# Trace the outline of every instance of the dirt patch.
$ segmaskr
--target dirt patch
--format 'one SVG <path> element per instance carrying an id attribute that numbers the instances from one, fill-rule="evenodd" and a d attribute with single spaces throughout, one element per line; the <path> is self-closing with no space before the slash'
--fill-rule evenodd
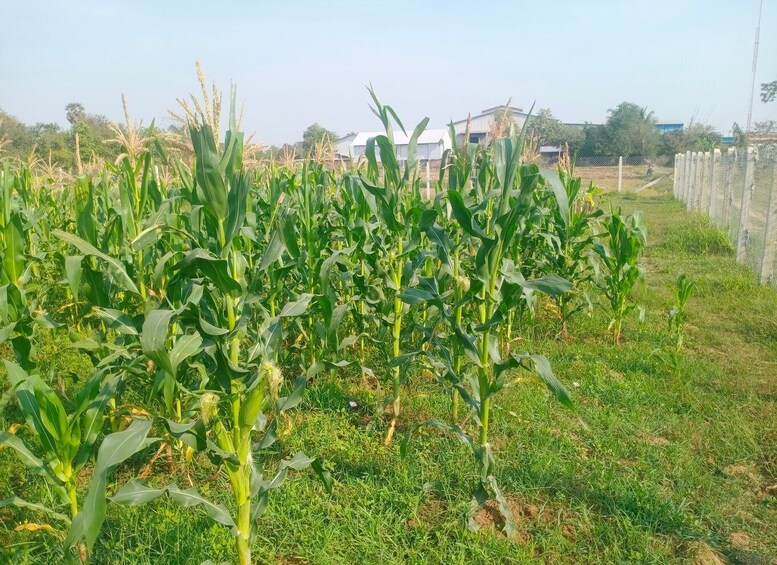
<path id="1" fill-rule="evenodd" d="M 761 483 L 762 478 L 752 467 L 745 465 L 728 465 L 723 470 L 724 474 L 730 477 L 742 477 L 747 479 L 751 482 L 757 484 Z"/>
<path id="2" fill-rule="evenodd" d="M 704 542 L 697 541 L 690 544 L 688 547 L 687 553 L 690 558 L 693 565 L 725 565 L 725 563 L 720 555 Z"/>
<path id="3" fill-rule="evenodd" d="M 659 447 L 664 447 L 669 444 L 669 440 L 663 437 L 659 436 L 651 436 L 647 437 L 643 437 L 640 442 Z"/>
<path id="4" fill-rule="evenodd" d="M 498 503 L 494 500 L 490 500 L 474 515 L 474 520 L 481 529 L 493 529 L 504 535 L 505 520 L 500 511 Z M 520 541 L 525 541 L 529 538 L 524 530 L 525 526 L 522 511 L 522 506 L 516 499 L 508 499 L 507 502 L 515 522 L 517 533 L 512 537 Z"/>
<path id="5" fill-rule="evenodd" d="M 422 500 L 417 509 L 414 516 L 407 519 L 407 526 L 412 529 L 418 528 L 427 525 L 435 525 L 441 523 L 441 517 L 444 513 L 447 507 L 446 503 L 441 499 L 434 497 L 430 497 Z"/>
<path id="6" fill-rule="evenodd" d="M 560 525 L 561 534 L 566 538 L 572 540 L 576 537 L 577 531 L 574 525 L 569 521 L 564 520 L 564 511 L 556 511 L 545 505 L 541 506 L 535 503 L 524 500 L 519 497 L 507 497 L 507 504 L 513 516 L 517 532 L 514 539 L 526 542 L 530 537 L 532 528 L 548 528 L 552 524 Z M 498 504 L 495 500 L 490 500 L 474 515 L 474 521 L 483 529 L 493 529 L 503 534 L 505 523 Z"/>
<path id="7" fill-rule="evenodd" d="M 730 465 L 724 468 L 724 473 L 730 476 L 736 476 L 747 475 L 749 472 L 749 467 L 742 465 Z"/>
<path id="8" fill-rule="evenodd" d="M 751 542 L 749 537 L 746 533 L 736 532 L 731 534 L 729 538 L 729 542 L 734 549 L 741 551 L 748 551 L 751 546 Z"/>
<path id="9" fill-rule="evenodd" d="M 607 373 L 610 378 L 617 380 L 621 380 L 624 378 L 624 374 L 620 372 L 613 369 L 609 369 Z"/>

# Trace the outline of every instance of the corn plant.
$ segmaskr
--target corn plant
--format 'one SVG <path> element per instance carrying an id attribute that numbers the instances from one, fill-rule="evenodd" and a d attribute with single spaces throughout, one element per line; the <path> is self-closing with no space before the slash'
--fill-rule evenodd
<path id="1" fill-rule="evenodd" d="M 413 327 L 403 324 L 408 316 L 405 304 L 401 298 L 402 290 L 412 285 L 420 265 L 427 255 L 418 253 L 422 230 L 421 225 L 422 205 L 415 152 L 418 138 L 425 129 L 429 119 L 425 118 L 417 125 L 409 139 L 406 162 L 403 169 L 399 163 L 393 137 L 393 122 L 405 133 L 404 127 L 392 108 L 381 103 L 374 91 L 369 89 L 374 103 L 373 112 L 380 118 L 386 133 L 370 139 L 367 144 L 366 153 L 368 165 L 367 175 L 360 176 L 362 185 L 375 199 L 377 213 L 383 223 L 381 233 L 372 233 L 373 247 L 377 253 L 372 257 L 374 274 L 383 278 L 387 288 L 385 306 L 378 313 L 385 329 L 390 329 L 391 335 L 390 379 L 392 394 L 385 403 L 392 405 L 392 417 L 383 442 L 388 445 L 392 440 L 401 411 L 401 387 L 407 379 L 409 357 L 402 354 L 402 342 L 411 334 Z M 380 181 L 382 165 L 382 184 Z"/>
<path id="2" fill-rule="evenodd" d="M 441 293 L 436 279 L 422 278 L 418 287 L 405 291 L 401 298 L 410 303 L 427 302 L 435 306 L 447 320 L 455 337 L 464 348 L 475 374 L 455 371 L 452 363 L 453 355 L 442 340 L 437 340 L 435 364 L 472 410 L 475 432 L 473 436 L 456 424 L 447 425 L 436 421 L 432 424 L 454 433 L 471 448 L 479 471 L 479 479 L 471 507 L 471 517 L 491 496 L 495 496 L 505 520 L 506 532 L 513 533 L 514 524 L 511 512 L 498 486 L 495 476 L 495 463 L 489 437 L 492 398 L 505 386 L 508 370 L 521 368 L 538 377 L 564 405 L 571 406 L 568 392 L 552 372 L 549 362 L 545 357 L 528 353 L 510 353 L 503 358 L 498 348 L 498 334 L 508 314 L 522 298 L 524 289 L 536 290 L 555 296 L 571 290 L 570 283 L 553 274 L 530 280 L 525 279 L 508 255 L 521 219 L 533 206 L 533 194 L 541 181 L 537 166 L 520 164 L 523 133 L 515 138 L 504 138 L 495 140 L 494 179 L 484 179 L 495 186 L 495 190 L 481 191 L 486 200 L 475 201 L 476 191 L 466 194 L 450 188 L 447 193 L 453 215 L 460 228 L 477 243 L 477 252 L 472 269 L 473 278 L 465 297 L 469 319 L 460 324 L 453 312 L 458 303 L 455 293 Z M 470 527 L 476 530 L 478 525 L 470 518 Z"/>
<path id="3" fill-rule="evenodd" d="M 595 270 L 591 257 L 595 235 L 592 224 L 601 214 L 601 210 L 589 208 L 584 200 L 586 192 L 582 190 L 582 178 L 574 176 L 574 171 L 571 165 L 559 163 L 558 170 L 558 183 L 553 181 L 549 183 L 553 197 L 546 229 L 551 236 L 545 249 L 545 260 L 550 271 L 562 277 L 573 285 L 573 291 L 559 295 L 555 299 L 561 320 L 561 336 L 567 336 L 569 318 L 587 305 L 588 301 L 584 299 L 585 286 L 594 279 Z M 595 190 L 592 182 L 589 192 Z"/>
<path id="4" fill-rule="evenodd" d="M 454 305 L 452 313 L 456 327 L 462 326 L 465 303 L 465 297 L 470 288 L 470 274 L 467 269 L 468 265 L 470 236 L 465 232 L 457 228 L 455 224 L 447 220 L 450 214 L 450 205 L 446 203 L 445 211 L 440 210 L 440 221 L 447 229 L 432 223 L 427 229 L 428 236 L 435 244 L 442 268 L 441 273 L 449 272 L 452 278 L 453 296 Z M 458 144 L 455 129 L 451 123 L 449 135 L 452 141 L 452 148 L 443 154 L 439 183 L 442 188 L 447 174 L 447 188 L 462 193 L 471 185 L 471 179 L 478 154 L 479 145 L 466 143 Z M 465 356 L 464 349 L 460 342 L 454 341 L 451 352 L 452 356 L 452 367 L 455 374 L 460 374 Z M 458 421 L 460 400 L 458 390 L 454 387 L 450 387 L 451 401 L 451 418 L 453 422 Z"/>
<path id="5" fill-rule="evenodd" d="M 639 214 L 624 216 L 619 212 L 611 212 L 604 220 L 603 224 L 606 231 L 606 243 L 598 242 L 594 247 L 603 265 L 603 280 L 602 289 L 610 304 L 612 318 L 608 328 L 612 333 L 616 343 L 621 343 L 623 322 L 627 314 L 636 307 L 629 302 L 629 296 L 642 274 L 638 264 L 639 257 L 646 240 L 646 233 Z"/>
<path id="6" fill-rule="evenodd" d="M 82 385 L 75 397 L 72 410 L 68 413 L 64 404 L 54 391 L 35 373 L 30 374 L 17 364 L 5 360 L 5 366 L 10 384 L 26 423 L 26 431 L 36 439 L 36 445 L 27 444 L 17 433 L 19 425 L 0 433 L 0 446 L 10 448 L 29 471 L 44 480 L 62 505 L 67 506 L 67 515 L 60 512 L 57 505 L 50 506 L 40 503 L 32 503 L 16 497 L 0 502 L 0 506 L 11 505 L 43 512 L 68 526 L 80 512 L 76 482 L 81 471 L 93 455 L 93 448 L 102 430 L 106 412 L 118 386 L 119 377 L 104 370 L 98 371 Z"/>
<path id="7" fill-rule="evenodd" d="M 692 294 L 696 286 L 696 282 L 685 274 L 681 274 L 676 281 L 674 292 L 675 299 L 675 303 L 669 311 L 668 318 L 669 331 L 674 335 L 675 347 L 674 346 L 675 354 L 679 354 L 682 348 L 684 340 L 684 329 L 686 320 L 685 313 L 686 305 Z"/>

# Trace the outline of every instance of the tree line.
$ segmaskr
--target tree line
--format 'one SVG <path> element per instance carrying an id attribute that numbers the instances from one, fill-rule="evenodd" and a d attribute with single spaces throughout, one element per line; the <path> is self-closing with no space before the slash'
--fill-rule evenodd
<path id="1" fill-rule="evenodd" d="M 723 137 L 710 125 L 693 121 L 683 129 L 662 133 L 657 130 L 655 114 L 645 107 L 629 102 L 624 102 L 609 110 L 604 124 L 567 124 L 555 117 L 549 108 L 543 108 L 529 118 L 528 137 L 538 146 L 568 146 L 571 153 L 580 156 L 643 156 L 670 155 L 687 151 L 708 151 L 722 144 Z M 128 117 L 126 126 L 118 126 L 105 116 L 88 112 L 82 103 L 74 102 L 64 107 L 68 127 L 52 122 L 25 123 L 0 108 L 0 158 L 10 158 L 29 162 L 40 159 L 50 165 L 77 171 L 80 167 L 79 160 L 113 162 L 121 155 L 121 143 L 116 141 L 122 132 L 132 128 Z M 330 151 L 338 134 L 315 122 L 305 129 L 301 140 L 295 143 L 271 146 L 256 146 L 255 156 L 265 159 L 299 159 L 319 151 Z M 175 139 L 181 135 L 180 125 L 172 124 L 165 129 L 157 131 L 158 150 L 177 150 Z M 777 133 L 777 121 L 755 122 L 753 134 Z M 732 127 L 736 144 L 746 144 L 747 135 L 735 122 Z"/>

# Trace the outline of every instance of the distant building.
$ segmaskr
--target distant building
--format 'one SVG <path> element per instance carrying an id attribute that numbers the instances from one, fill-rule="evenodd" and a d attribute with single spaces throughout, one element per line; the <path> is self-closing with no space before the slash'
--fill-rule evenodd
<path id="1" fill-rule="evenodd" d="M 561 156 L 564 152 L 564 148 L 560 146 L 549 145 L 539 146 L 539 152 L 541 156 L 550 158 L 557 157 Z"/>
<path id="2" fill-rule="evenodd" d="M 416 150 L 416 159 L 423 161 L 436 161 L 441 159 L 444 151 L 450 148 L 451 144 L 448 129 L 426 129 L 418 138 Z M 365 155 L 368 140 L 386 132 L 360 132 L 349 134 L 336 140 L 335 145 L 336 157 L 340 159 L 352 159 L 356 161 Z M 407 153 L 410 135 L 406 135 L 396 129 L 393 133 L 394 141 L 397 151 L 397 160 L 402 161 L 407 160 Z"/>
<path id="3" fill-rule="evenodd" d="M 482 111 L 479 115 L 453 122 L 453 126 L 456 133 L 458 143 L 462 142 L 467 131 L 467 124 L 469 120 L 469 143 L 479 143 L 488 141 L 488 137 L 494 120 L 494 114 L 501 109 L 506 108 L 505 106 L 496 106 Z M 524 124 L 529 115 L 521 109 L 511 106 L 507 107 L 512 114 L 516 127 L 521 128 Z"/>
<path id="4" fill-rule="evenodd" d="M 684 123 L 655 123 L 655 129 L 660 133 L 665 133 L 673 131 L 682 131 L 684 128 Z"/>

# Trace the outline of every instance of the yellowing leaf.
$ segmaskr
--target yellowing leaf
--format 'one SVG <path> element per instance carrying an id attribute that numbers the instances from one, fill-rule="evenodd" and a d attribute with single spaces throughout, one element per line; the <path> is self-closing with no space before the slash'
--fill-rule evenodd
<path id="1" fill-rule="evenodd" d="M 57 536 L 61 536 L 61 532 L 60 532 L 48 524 L 25 523 L 19 525 L 14 528 L 14 531 L 30 531 L 28 532 L 44 531 Z"/>

